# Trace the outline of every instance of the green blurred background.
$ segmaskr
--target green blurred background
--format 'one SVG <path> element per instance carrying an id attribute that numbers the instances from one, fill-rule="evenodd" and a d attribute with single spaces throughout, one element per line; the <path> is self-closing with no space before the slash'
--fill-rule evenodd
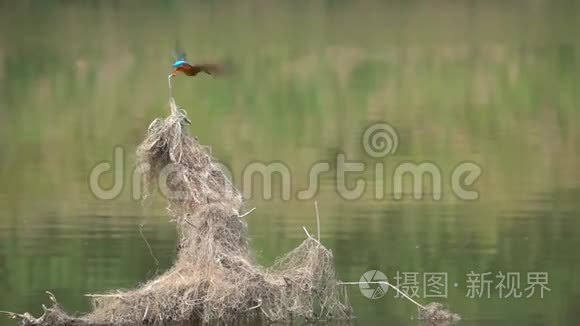
<path id="1" fill-rule="evenodd" d="M 580 200 L 579 61 L 580 4 L 576 1 L 238 1 L 166 1 L 148 2 L 130 1 L 0 1 L 0 310 L 41 313 L 41 304 L 50 302 L 44 290 L 52 291 L 69 312 L 91 309 L 83 294 L 137 286 L 170 266 L 175 254 L 175 229 L 166 216 L 163 198 L 157 197 L 144 203 L 131 199 L 130 186 L 134 150 L 153 118 L 168 114 L 167 80 L 175 41 L 179 40 L 191 61 L 224 60 L 234 68 L 226 79 L 177 77 L 173 94 L 192 119 L 191 131 L 230 169 L 239 187 L 244 166 L 253 162 L 283 161 L 292 171 L 292 200 L 261 199 L 258 186 L 246 205 L 258 209 L 247 218 L 252 245 L 261 263 L 268 264 L 303 241 L 302 224 L 315 231 L 313 201 L 299 201 L 294 194 L 307 186 L 309 168 L 318 161 L 335 161 L 339 152 L 370 165 L 383 161 L 387 171 L 384 200 L 374 200 L 370 190 L 360 199 L 348 201 L 337 194 L 333 173 L 324 173 L 316 199 L 320 204 L 323 242 L 334 251 L 339 278 L 356 282 L 366 270 L 379 269 L 391 279 L 398 272 L 446 272 L 449 276 L 448 299 L 418 298 L 420 302 L 441 301 L 463 316 L 464 325 L 577 325 L 580 315 Z M 469 202 L 459 200 L 445 183 L 441 200 L 393 200 L 388 175 L 400 162 L 436 162 L 446 182 L 459 161 L 476 161 L 484 170 L 475 187 L 481 199 Z M 467 272 L 520 272 L 524 289 L 526 272 L 549 272 L 549 289 L 544 298 L 499 299 L 497 290 L 492 289 L 492 298 L 467 298 Z M 415 324 L 416 307 L 388 292 L 382 299 L 369 300 L 354 286 L 348 290 L 360 325 Z M 122 146 L 128 153 L 125 166 L 127 184 L 118 198 L 107 201 L 96 198 L 89 189 L 89 172 L 99 162 L 112 160 L 114 146 Z M 370 159 L 359 142 L 366 125 L 387 120 L 399 133 L 398 151 L 382 160 Z M 161 264 L 157 266 L 139 232 L 139 224 Z M 16 324 L 0 316 L 1 325 Z"/>

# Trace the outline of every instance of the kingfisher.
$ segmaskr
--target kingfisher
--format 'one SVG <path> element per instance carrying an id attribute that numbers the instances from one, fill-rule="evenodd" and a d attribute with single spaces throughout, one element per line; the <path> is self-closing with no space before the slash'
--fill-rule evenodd
<path id="1" fill-rule="evenodd" d="M 222 65 L 218 64 L 211 63 L 201 64 L 191 64 L 187 62 L 185 53 L 181 52 L 177 57 L 176 61 L 174 62 L 172 66 L 174 70 L 170 76 L 175 76 L 180 73 L 182 73 L 188 76 L 195 76 L 201 72 L 205 73 L 209 75 L 218 75 L 222 73 L 223 69 Z"/>
<path id="2" fill-rule="evenodd" d="M 206 64 L 193 64 L 188 63 L 186 59 L 186 55 L 184 51 L 180 49 L 178 44 L 176 41 L 176 46 L 174 54 L 175 61 L 172 65 L 174 70 L 168 77 L 169 88 L 170 92 L 170 97 L 173 98 L 172 90 L 172 86 L 171 79 L 180 73 L 184 74 L 191 77 L 195 76 L 201 72 L 214 76 L 223 74 L 223 65 L 219 64 L 212 63 Z"/>

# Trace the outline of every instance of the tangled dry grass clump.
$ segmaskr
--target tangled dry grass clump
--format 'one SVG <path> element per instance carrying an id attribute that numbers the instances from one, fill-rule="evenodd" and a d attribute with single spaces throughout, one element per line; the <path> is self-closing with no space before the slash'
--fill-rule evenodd
<path id="1" fill-rule="evenodd" d="M 435 302 L 432 302 L 423 307 L 419 308 L 419 320 L 421 320 L 425 326 L 443 326 L 452 325 L 456 323 L 462 319 L 458 314 L 452 312 L 445 308 L 443 304 Z"/>
<path id="2" fill-rule="evenodd" d="M 340 282 L 335 275 L 332 252 L 325 247 L 305 229 L 306 239 L 296 248 L 280 258 L 269 269 L 256 263 L 248 244 L 245 216 L 252 211 L 242 214 L 243 198 L 222 171 L 207 147 L 201 145 L 188 131 L 189 119 L 171 98 L 171 113 L 166 119 L 157 119 L 150 125 L 145 139 L 137 151 L 138 165 L 144 175 L 148 194 L 158 186 L 168 200 L 168 211 L 178 230 L 179 241 L 177 257 L 172 267 L 163 274 L 132 290 L 86 295 L 92 299 L 93 311 L 81 316 L 68 315 L 59 305 L 53 294 L 47 291 L 53 306 L 44 308 L 43 316 L 36 318 L 29 314 L 7 313 L 22 321 L 22 325 L 46 326 L 51 325 L 112 325 L 176 323 L 225 324 L 262 321 L 273 322 L 351 320 L 352 310 L 346 292 L 346 285 L 357 285 L 361 282 Z M 389 283 L 384 281 L 365 283 L 386 283 L 419 308 L 419 319 L 426 325 L 450 325 L 459 320 L 459 316 L 445 309 L 438 302 L 423 306 Z M 317 222 L 319 209 L 316 205 Z"/>
<path id="3" fill-rule="evenodd" d="M 332 253 L 313 237 L 309 236 L 294 250 L 277 260 L 273 266 L 266 268 L 256 263 L 247 241 L 247 226 L 241 211 L 243 204 L 241 195 L 231 184 L 207 149 L 189 134 L 186 127 L 189 121 L 184 111 L 177 108 L 175 102 L 171 99 L 171 115 L 165 119 L 157 119 L 150 125 L 145 141 L 138 147 L 138 164 L 143 167 L 149 190 L 154 183 L 167 185 L 163 191 L 169 203 L 168 210 L 179 231 L 179 251 L 174 265 L 165 273 L 133 290 L 90 295 L 93 301 L 93 311 L 78 317 L 70 316 L 61 309 L 52 295 L 53 306 L 45 309 L 42 317 L 36 318 L 27 313 L 13 315 L 21 318 L 24 325 L 44 325 L 135 324 L 184 321 L 205 323 L 216 322 L 229 324 L 235 321 L 254 320 L 272 321 L 350 319 L 352 311 L 344 288 L 336 278 Z"/>

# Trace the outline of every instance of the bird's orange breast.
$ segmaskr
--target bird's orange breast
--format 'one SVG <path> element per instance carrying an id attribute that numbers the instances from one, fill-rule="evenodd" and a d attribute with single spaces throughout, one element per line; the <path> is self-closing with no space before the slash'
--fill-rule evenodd
<path id="1" fill-rule="evenodd" d="M 189 65 L 182 65 L 180 66 L 175 70 L 183 73 L 189 76 L 194 76 L 200 72 L 202 70 L 198 67 L 196 67 Z"/>

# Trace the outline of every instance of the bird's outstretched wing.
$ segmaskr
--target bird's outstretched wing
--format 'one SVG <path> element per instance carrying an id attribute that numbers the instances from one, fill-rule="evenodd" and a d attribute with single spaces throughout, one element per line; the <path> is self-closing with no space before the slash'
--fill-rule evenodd
<path id="1" fill-rule="evenodd" d="M 210 75 L 214 75 L 219 76 L 224 74 L 224 66 L 221 64 L 195 64 L 191 66 L 193 69 L 206 73 Z"/>
<path id="2" fill-rule="evenodd" d="M 174 58 L 174 62 L 178 62 L 181 61 L 186 62 L 186 54 L 182 47 L 180 45 L 179 41 L 176 40 L 174 48 L 173 56 Z"/>

